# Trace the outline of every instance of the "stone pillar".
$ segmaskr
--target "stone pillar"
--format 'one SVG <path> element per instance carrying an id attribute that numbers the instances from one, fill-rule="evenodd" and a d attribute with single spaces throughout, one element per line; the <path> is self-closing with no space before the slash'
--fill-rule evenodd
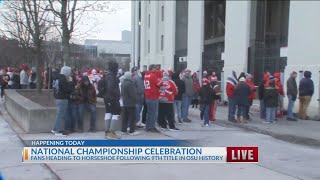
<path id="1" fill-rule="evenodd" d="M 191 69 L 192 73 L 202 69 L 202 56 L 204 40 L 204 1 L 202 0 L 200 1 L 189 1 L 188 10 L 188 44 L 187 63 L 188 69 Z"/>
<path id="2" fill-rule="evenodd" d="M 169 69 L 173 70 L 174 68 L 174 64 L 175 44 L 176 24 L 176 1 L 164 1 L 164 20 L 165 24 L 164 31 L 164 52 L 165 60 L 164 69 Z"/>

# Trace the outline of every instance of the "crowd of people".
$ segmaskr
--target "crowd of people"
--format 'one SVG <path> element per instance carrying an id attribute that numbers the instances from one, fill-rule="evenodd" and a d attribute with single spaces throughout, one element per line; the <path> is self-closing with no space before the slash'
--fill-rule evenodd
<path id="1" fill-rule="evenodd" d="M 176 123 L 190 123 L 191 121 L 188 117 L 190 106 L 200 109 L 200 117 L 203 128 L 216 120 L 216 113 L 218 104 L 221 100 L 221 90 L 218 78 L 215 72 L 209 73 L 203 70 L 201 82 L 197 72 L 192 73 L 188 68 L 178 73 L 170 70 L 161 70 L 155 65 L 145 66 L 141 72 L 138 67 L 134 67 L 128 72 L 123 73 L 116 62 L 109 62 L 106 71 L 92 68 L 82 71 L 66 66 L 59 69 L 41 71 L 42 79 L 41 88 L 53 89 L 57 111 L 52 133 L 58 136 L 64 136 L 74 132 L 84 132 L 83 119 L 85 111 L 90 112 L 90 132 L 96 132 L 96 111 L 97 97 L 103 98 L 105 106 L 105 139 L 117 139 L 121 138 L 115 133 L 117 121 L 122 120 L 121 134 L 138 135 L 136 128 L 144 128 L 148 132 L 159 132 L 155 125 L 158 124 L 162 130 L 178 131 Z M 308 119 L 307 110 L 314 91 L 314 87 L 310 72 L 306 70 L 298 88 L 296 81 L 297 73 L 293 71 L 286 83 L 288 90 L 285 94 L 280 73 L 266 73 L 257 89 L 253 82 L 253 76 L 243 72 L 237 76 L 235 71 L 227 78 L 225 90 L 228 98 L 228 120 L 232 122 L 247 124 L 251 119 L 249 111 L 254 99 L 258 98 L 260 102 L 260 118 L 264 119 L 263 123 L 273 123 L 280 117 L 284 116 L 283 100 L 286 94 L 288 99 L 287 120 L 292 121 L 299 119 Z M 2 101 L 5 89 L 35 89 L 37 82 L 36 70 L 25 65 L 21 65 L 19 69 L 5 68 L 0 71 L 0 84 Z M 300 102 L 298 116 L 294 116 L 293 110 L 297 97 Z"/>

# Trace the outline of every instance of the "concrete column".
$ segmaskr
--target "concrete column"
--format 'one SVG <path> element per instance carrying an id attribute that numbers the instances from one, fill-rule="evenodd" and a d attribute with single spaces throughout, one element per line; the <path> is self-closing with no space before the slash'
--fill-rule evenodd
<path id="1" fill-rule="evenodd" d="M 131 61 L 130 66 L 130 70 L 134 65 L 135 67 L 136 62 L 134 61 L 136 61 L 135 54 L 135 50 L 137 47 L 135 46 L 135 42 L 137 37 L 136 36 L 136 26 L 135 28 L 136 24 L 136 19 L 137 17 L 135 16 L 136 6 L 137 1 L 131 1 L 131 35 L 132 33 L 131 38 L 131 48 L 130 63 Z"/>
<path id="2" fill-rule="evenodd" d="M 202 69 L 202 56 L 204 40 L 204 1 L 202 0 L 200 1 L 189 1 L 188 8 L 188 53 L 187 57 L 188 67 L 192 72 L 195 72 Z"/>
<path id="3" fill-rule="evenodd" d="M 174 66 L 175 43 L 176 23 L 176 1 L 164 1 L 164 27 L 164 50 L 165 60 L 164 69 L 169 69 L 173 70 Z"/>
<path id="4" fill-rule="evenodd" d="M 147 45 L 148 40 L 147 37 L 148 19 L 148 14 L 147 7 L 146 7 L 148 2 L 146 1 L 141 1 L 141 36 L 140 38 L 141 42 L 140 47 L 140 51 L 141 65 L 149 65 L 148 59 L 146 57 L 148 52 Z"/>
<path id="5" fill-rule="evenodd" d="M 159 51 L 159 41 L 160 39 L 158 31 L 159 24 L 158 19 L 159 21 L 159 13 L 158 9 L 159 3 L 158 1 L 151 1 L 150 4 L 150 16 L 151 14 L 150 21 L 150 31 L 149 35 L 150 39 L 150 59 L 149 63 L 152 64 L 161 64 L 161 61 L 157 55 Z"/>
<path id="6" fill-rule="evenodd" d="M 138 66 L 138 62 L 139 50 L 140 49 L 139 44 L 139 30 L 140 26 L 139 21 L 139 1 L 133 1 L 135 5 L 134 20 L 135 20 L 134 25 L 134 35 L 133 34 L 132 32 L 133 37 L 134 36 L 134 37 L 134 41 L 131 44 L 135 47 L 134 50 L 134 61 L 135 66 Z"/>

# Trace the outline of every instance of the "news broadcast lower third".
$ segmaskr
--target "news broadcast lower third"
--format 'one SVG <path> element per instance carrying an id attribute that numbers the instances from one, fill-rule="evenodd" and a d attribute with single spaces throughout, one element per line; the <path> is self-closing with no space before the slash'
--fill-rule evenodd
<path id="1" fill-rule="evenodd" d="M 185 146 L 188 142 L 172 140 L 120 140 L 116 141 L 100 140 L 34 140 L 30 141 L 29 140 L 30 146 L 23 148 L 22 155 L 22 162 L 25 163 L 258 163 L 258 147 L 201 147 Z"/>

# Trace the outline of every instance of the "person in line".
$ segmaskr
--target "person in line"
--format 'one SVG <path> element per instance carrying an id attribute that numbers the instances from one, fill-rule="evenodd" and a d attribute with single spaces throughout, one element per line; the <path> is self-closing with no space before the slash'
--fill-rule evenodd
<path id="1" fill-rule="evenodd" d="M 262 122 L 264 123 L 274 123 L 276 118 L 276 113 L 279 101 L 278 102 L 279 95 L 279 91 L 275 83 L 275 81 L 274 77 L 271 76 L 269 79 L 269 85 L 265 87 L 264 96 L 264 100 L 266 111 L 266 117 L 265 121 Z"/>
<path id="2" fill-rule="evenodd" d="M 131 71 L 132 73 L 132 77 L 136 90 L 136 98 L 137 96 L 136 103 L 136 109 L 135 116 L 136 114 L 135 120 L 136 126 L 141 128 L 145 127 L 145 124 L 142 123 L 141 118 L 141 113 L 144 101 L 144 84 L 141 73 L 140 74 L 140 69 L 137 67 L 133 67 Z"/>
<path id="3" fill-rule="evenodd" d="M 300 102 L 299 107 L 299 119 L 306 120 L 310 119 L 309 118 L 307 115 L 307 111 L 312 97 L 314 93 L 314 84 L 312 80 L 311 79 L 312 73 L 309 71 L 305 71 L 304 74 L 304 78 L 300 81 L 299 88 L 299 98 Z"/>
<path id="4" fill-rule="evenodd" d="M 210 114 L 209 119 L 212 123 L 213 122 L 216 120 L 216 115 L 218 103 L 219 100 L 221 100 L 221 95 L 220 88 L 218 84 L 218 80 L 217 76 L 213 76 L 208 80 L 210 81 L 210 85 L 213 90 L 214 95 L 213 96 L 212 102 L 210 106 Z"/>
<path id="5" fill-rule="evenodd" d="M 238 106 L 237 117 L 237 122 L 239 123 L 246 124 L 247 122 L 245 118 L 246 114 L 246 110 L 249 105 L 249 97 L 251 93 L 251 89 L 250 88 L 246 83 L 246 79 L 243 77 L 242 76 L 239 80 L 239 83 L 235 86 L 234 90 L 236 105 Z"/>
<path id="6" fill-rule="evenodd" d="M 141 134 L 135 131 L 136 125 L 136 109 L 137 99 L 140 97 L 137 97 L 137 88 L 134 81 L 132 79 L 132 73 L 128 72 L 125 72 L 123 76 L 123 81 L 121 84 L 121 96 L 123 100 L 122 124 L 122 126 L 121 130 L 122 134 L 127 134 L 128 123 L 130 127 L 129 134 L 130 135 L 136 135 Z"/>
<path id="7" fill-rule="evenodd" d="M 175 83 L 170 79 L 170 76 L 168 72 L 164 72 L 163 74 L 162 81 L 160 89 L 159 102 L 159 126 L 160 124 L 162 130 L 167 130 L 167 120 L 168 122 L 170 131 L 175 131 L 179 130 L 179 129 L 175 127 L 174 120 L 174 107 L 173 109 L 174 96 L 177 95 L 178 90 Z"/>
<path id="8" fill-rule="evenodd" d="M 119 85 L 120 81 L 118 77 L 117 78 L 118 72 L 118 63 L 112 61 L 108 62 L 108 70 L 105 78 L 101 80 L 104 82 L 98 83 L 101 87 L 98 87 L 99 93 L 101 92 L 102 96 L 103 96 L 106 110 L 105 116 L 104 121 L 105 119 L 105 138 L 114 140 L 116 139 L 120 139 L 120 137 L 115 133 L 115 129 L 116 123 L 119 119 L 119 116 L 121 112 L 120 101 L 120 90 Z"/>
<path id="9" fill-rule="evenodd" d="M 161 83 L 159 77 L 156 73 L 157 69 L 156 65 L 152 64 L 149 67 L 149 71 L 146 72 L 144 78 L 145 94 L 145 98 L 147 107 L 146 124 L 146 131 L 148 132 L 155 133 L 159 133 L 155 126 L 158 119 L 159 99 L 159 88 Z"/>
<path id="10" fill-rule="evenodd" d="M 191 77 L 191 70 L 187 69 L 186 71 L 185 69 L 184 75 L 182 79 L 183 82 L 184 80 L 185 86 L 185 92 L 182 96 L 182 118 L 184 122 L 186 122 L 190 123 L 191 121 L 188 117 L 189 108 L 193 97 L 195 93 L 193 86 L 193 79 Z"/>
<path id="11" fill-rule="evenodd" d="M 232 71 L 232 75 L 231 75 L 227 78 L 226 89 L 226 93 L 228 97 L 228 120 L 232 122 L 236 122 L 235 115 L 237 107 L 236 105 L 234 89 L 238 82 L 237 78 L 236 73 L 235 71 Z"/>
<path id="12" fill-rule="evenodd" d="M 6 70 L 2 69 L 0 71 L 0 93 L 1 101 L 4 101 L 3 96 L 4 98 L 4 92 L 6 88 L 7 84 L 7 80 L 5 71 Z"/>
<path id="13" fill-rule="evenodd" d="M 37 82 L 36 75 L 36 68 L 34 67 L 32 67 L 31 72 L 31 74 L 28 81 L 29 81 L 29 85 L 30 89 L 36 89 L 36 80 Z"/>
<path id="14" fill-rule="evenodd" d="M 14 69 L 10 68 L 8 68 L 7 76 L 8 75 L 9 76 L 8 87 L 10 89 L 14 89 L 12 87 L 13 83 L 13 79 Z"/>
<path id="15" fill-rule="evenodd" d="M 17 68 L 13 74 L 12 79 L 13 83 L 11 88 L 14 89 L 21 89 L 20 80 L 19 70 Z"/>
<path id="16" fill-rule="evenodd" d="M 202 85 L 200 89 L 199 94 L 201 106 L 201 114 L 203 114 L 203 120 L 204 118 L 203 125 L 204 127 L 208 127 L 209 125 L 209 114 L 210 106 L 212 102 L 213 94 L 214 96 L 213 90 L 210 85 L 209 81 L 207 78 L 203 78 L 202 81 Z"/>
<path id="17" fill-rule="evenodd" d="M 20 76 L 20 80 L 21 88 L 23 89 L 27 89 L 28 87 L 28 82 L 29 78 L 27 73 L 28 67 L 26 65 L 22 65 L 21 68 Z"/>
<path id="18" fill-rule="evenodd" d="M 192 108 L 198 108 L 198 98 L 199 98 L 198 96 L 200 88 L 200 84 L 197 73 L 195 71 L 194 74 L 192 76 L 193 81 L 194 95 L 192 101 Z"/>
<path id="19" fill-rule="evenodd" d="M 75 132 L 76 124 L 77 122 L 78 130 L 76 130 L 80 133 L 84 132 L 83 131 L 83 128 L 79 128 L 79 124 L 80 114 L 79 110 L 80 98 L 79 94 L 75 88 L 74 91 L 71 94 L 68 102 L 67 113 L 65 123 L 65 129 L 68 133 L 72 133 Z M 72 79 L 70 83 L 72 83 L 73 86 L 76 87 L 77 84 L 74 81 L 74 79 L 72 75 L 74 73 L 71 73 L 70 78 Z"/>
<path id="20" fill-rule="evenodd" d="M 146 100 L 145 102 L 145 98 L 144 96 L 143 107 L 142 114 L 142 118 L 141 122 L 142 120 L 142 125 L 146 125 L 147 109 Z M 148 69 L 148 68 L 145 64 L 143 67 L 143 71 L 141 72 L 142 78 L 143 82 L 144 80 L 144 78 L 146 73 Z"/>
<path id="21" fill-rule="evenodd" d="M 290 121 L 297 121 L 293 114 L 294 104 L 297 98 L 298 92 L 297 84 L 296 82 L 297 72 L 293 71 L 290 75 L 289 79 L 287 81 L 287 93 L 288 101 L 287 116 L 287 120 Z"/>
<path id="22" fill-rule="evenodd" d="M 76 86 L 76 92 L 79 96 L 79 106 L 78 104 L 79 110 L 78 129 L 83 132 L 83 120 L 85 110 L 90 112 L 90 125 L 89 132 L 96 132 L 96 105 L 97 101 L 96 90 L 94 86 L 90 81 L 88 76 L 83 76 L 80 82 L 81 83 Z"/>
<path id="23" fill-rule="evenodd" d="M 266 117 L 266 110 L 264 104 L 265 106 L 264 99 L 264 93 L 266 84 L 268 87 L 269 85 L 269 74 L 265 73 L 263 79 L 260 83 L 258 89 L 258 94 L 260 102 L 260 117 L 261 119 L 265 119 Z"/>
<path id="24" fill-rule="evenodd" d="M 249 104 L 246 109 L 245 115 L 245 119 L 250 121 L 251 119 L 249 114 L 250 112 L 250 107 L 252 106 L 253 102 L 253 101 L 256 97 L 256 91 L 255 86 L 253 82 L 252 76 L 251 74 L 247 74 L 246 77 L 246 83 L 250 88 L 251 92 L 248 98 L 249 98 Z"/>
<path id="25" fill-rule="evenodd" d="M 175 95 L 174 105 L 175 115 L 176 113 L 177 117 L 179 123 L 183 123 L 181 112 L 182 104 L 182 96 L 185 92 L 185 86 L 184 81 L 181 80 L 179 76 L 179 72 L 178 74 L 177 72 L 173 74 L 172 77 L 173 82 L 175 83 L 178 89 L 178 92 L 176 96 Z"/>
<path id="26" fill-rule="evenodd" d="M 56 79 L 54 79 L 53 86 L 54 95 L 56 103 L 57 110 L 54 127 L 51 131 L 51 132 L 57 136 L 66 136 L 67 132 L 62 129 L 61 125 L 62 121 L 67 119 L 66 118 L 66 114 L 68 105 L 68 100 L 70 96 L 70 94 L 74 91 L 74 87 L 72 82 L 72 78 L 70 76 L 71 72 L 71 68 L 67 66 L 65 66 L 61 68 L 61 72 L 60 73 Z"/>
<path id="27" fill-rule="evenodd" d="M 279 100 L 278 98 L 279 102 L 278 105 L 279 105 L 277 109 L 276 117 L 282 118 L 283 116 L 283 106 L 284 92 L 283 85 L 281 81 L 281 74 L 279 73 L 275 73 L 274 75 L 275 81 L 275 85 L 277 86 L 279 94 Z"/>

